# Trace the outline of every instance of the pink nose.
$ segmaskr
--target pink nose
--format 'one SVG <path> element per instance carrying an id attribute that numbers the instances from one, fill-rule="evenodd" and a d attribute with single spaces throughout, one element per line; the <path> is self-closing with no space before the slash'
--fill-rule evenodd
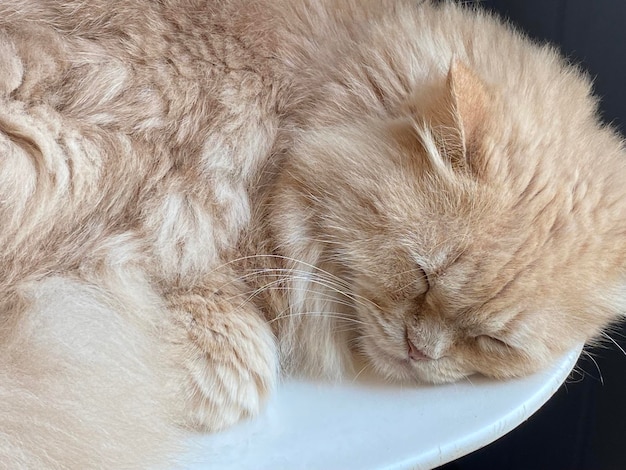
<path id="1" fill-rule="evenodd" d="M 407 338 L 408 350 L 408 355 L 411 360 L 417 361 L 432 360 L 432 358 L 419 349 L 412 343 L 410 339 Z"/>

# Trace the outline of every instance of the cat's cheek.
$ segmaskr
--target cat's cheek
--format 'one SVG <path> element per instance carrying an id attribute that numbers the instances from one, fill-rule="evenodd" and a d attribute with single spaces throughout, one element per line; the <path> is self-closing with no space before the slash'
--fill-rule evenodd
<path id="1" fill-rule="evenodd" d="M 388 352 L 374 341 L 370 340 L 365 336 L 360 339 L 359 347 L 360 351 L 376 374 L 385 378 L 401 382 L 410 381 L 415 381 L 414 373 L 407 358 L 392 354 Z"/>
<path id="2" fill-rule="evenodd" d="M 496 348 L 490 347 L 484 347 L 474 344 L 465 348 L 464 359 L 467 367 L 474 369 L 476 373 L 491 378 L 499 380 L 505 380 L 529 375 L 549 365 L 553 357 L 532 355 L 530 352 L 509 347 Z"/>

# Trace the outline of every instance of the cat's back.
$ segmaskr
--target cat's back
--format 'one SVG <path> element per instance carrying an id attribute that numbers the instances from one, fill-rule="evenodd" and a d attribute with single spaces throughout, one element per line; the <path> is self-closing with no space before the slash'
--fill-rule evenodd
<path id="1" fill-rule="evenodd" d="M 269 58 L 273 37 L 253 9 L 241 11 L 228 2 L 163 1 L 87 1 L 7 1 L 0 4 L 0 57 L 3 67 L 0 78 L 1 122 L 3 153 L 9 163 L 0 173 L 4 184 L 0 192 L 6 202 L 0 209 L 0 214 L 6 222 L 0 240 L 6 248 L 2 256 L 7 266 L 24 265 L 26 252 L 31 266 L 56 264 L 71 267 L 110 237 L 126 233 L 147 241 L 159 253 L 157 257 L 170 259 L 171 269 L 180 269 L 180 259 L 193 255 L 174 255 L 192 239 L 193 250 L 200 249 L 199 264 L 211 265 L 221 250 L 229 248 L 248 216 L 245 185 L 267 156 L 275 135 L 275 68 Z M 170 239 L 156 240 L 165 231 Z"/>
<path id="2" fill-rule="evenodd" d="M 265 28 L 249 29 L 255 23 L 240 10 L 232 13 L 226 2 L 207 3 L 182 0 L 164 2 L 91 0 L 62 2 L 48 1 L 8 1 L 1 5 L 4 53 L 13 65 L 7 87 L 13 97 L 27 103 L 45 103 L 62 112 L 64 117 L 139 135 L 155 129 L 150 139 L 163 135 L 188 144 L 196 131 L 219 118 L 226 108 L 240 106 L 268 91 L 262 83 L 272 81 L 274 72 L 263 50 L 271 48 L 272 37 Z M 197 122 L 195 129 L 172 131 L 174 127 L 191 126 Z"/>

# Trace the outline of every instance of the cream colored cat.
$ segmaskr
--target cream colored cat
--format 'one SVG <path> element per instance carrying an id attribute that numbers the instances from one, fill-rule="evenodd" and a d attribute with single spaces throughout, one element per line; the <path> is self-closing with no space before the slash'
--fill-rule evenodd
<path id="1" fill-rule="evenodd" d="M 479 373 L 498 378 L 524 375 L 541 368 L 578 343 L 592 341 L 626 309 L 626 157 L 619 135 L 598 121 L 588 79 L 549 48 L 537 46 L 488 15 L 453 5 L 403 0 L 129 0 L 1 0 L 0 15 L 0 463 L 7 468 L 142 468 L 164 464 L 175 450 L 181 425 L 214 431 L 256 413 L 282 373 L 338 378 L 352 367 L 355 354 L 385 377 L 441 383 Z"/>

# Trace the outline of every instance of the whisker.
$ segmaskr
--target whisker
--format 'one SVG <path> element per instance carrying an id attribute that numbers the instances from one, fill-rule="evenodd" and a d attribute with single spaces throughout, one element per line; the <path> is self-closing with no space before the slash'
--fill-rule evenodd
<path id="1" fill-rule="evenodd" d="M 327 318 L 332 318 L 341 320 L 352 323 L 359 324 L 366 324 L 366 323 L 348 316 L 337 314 L 333 312 L 317 311 L 308 311 L 304 312 L 297 312 L 291 313 L 284 315 L 279 316 L 267 322 L 271 324 L 276 321 L 285 319 L 290 317 L 309 316 L 315 316 Z"/>
<path id="2" fill-rule="evenodd" d="M 622 353 L 626 358 L 626 351 L 620 346 L 618 342 L 617 342 L 607 333 L 603 332 L 601 335 L 613 343 Z"/>
<path id="3" fill-rule="evenodd" d="M 244 292 L 228 298 L 227 300 L 231 300 L 244 295 L 249 295 L 239 306 L 239 307 L 243 306 L 247 302 L 251 301 L 255 296 L 259 295 L 265 291 L 270 290 L 299 291 L 306 292 L 309 290 L 301 287 L 297 287 L 286 285 L 280 285 L 282 281 L 281 278 L 267 283 L 262 286 L 247 293 Z M 315 292 L 315 295 L 321 300 L 330 302 L 334 304 L 344 306 L 350 308 L 354 308 L 354 304 L 336 297 L 331 294 L 322 292 Z"/>
<path id="4" fill-rule="evenodd" d="M 322 278 L 318 279 L 316 275 L 310 275 L 313 273 L 304 272 L 306 276 L 298 275 L 295 276 L 291 274 L 292 270 L 284 269 L 279 269 L 272 272 L 264 272 L 258 273 L 264 276 L 279 276 L 273 272 L 285 274 L 281 277 L 279 281 L 294 280 L 298 280 L 311 282 L 313 284 L 325 287 L 334 292 L 341 295 L 366 308 L 372 306 L 373 306 L 381 311 L 381 307 L 371 300 L 365 297 L 343 290 L 341 285 L 337 286 L 333 284 L 331 280 Z M 240 278 L 246 278 L 255 275 L 255 272 L 241 276 Z M 270 285 L 278 281 L 275 281 L 270 283 Z"/>
<path id="5" fill-rule="evenodd" d="M 360 330 L 358 326 L 352 325 L 347 325 L 343 328 L 337 328 L 333 330 L 336 333 L 358 333 Z M 349 346 L 351 344 L 349 343 L 355 339 L 347 339 L 348 343 Z M 349 322 L 347 323 L 357 323 L 355 322 L 347 321 Z M 365 324 L 364 322 L 360 322 L 359 324 Z"/>
<path id="6" fill-rule="evenodd" d="M 270 255 L 283 261 L 287 261 L 302 265 L 311 269 L 316 272 L 319 272 L 340 283 L 345 282 L 341 278 L 323 269 L 309 263 L 290 257 L 279 255 Z"/>
<path id="7" fill-rule="evenodd" d="M 473 387 L 471 388 L 475 388 L 475 385 L 471 380 L 470 376 L 465 376 L 464 379 L 465 380 Z"/>
<path id="8" fill-rule="evenodd" d="M 355 376 L 352 381 L 352 383 L 355 383 L 361 375 L 366 369 L 371 368 L 371 364 L 367 363 L 365 363 L 365 364 Z"/>
<path id="9" fill-rule="evenodd" d="M 596 368 L 598 372 L 601 385 L 604 385 L 604 380 L 602 374 L 602 373 L 597 362 L 593 356 L 592 354 L 585 350 L 581 351 L 588 359 L 592 361 Z"/>
<path id="10" fill-rule="evenodd" d="M 242 261 L 247 259 L 262 258 L 266 257 L 278 259 L 302 265 L 313 270 L 313 275 L 320 273 L 328 277 L 327 281 L 333 280 L 339 285 L 345 287 L 349 287 L 348 283 L 344 280 L 333 274 L 317 266 L 311 264 L 291 257 L 280 255 L 251 255 L 246 257 L 241 257 L 226 264 L 226 265 L 236 261 Z M 376 305 L 371 299 L 364 298 L 355 294 L 349 294 L 352 296 L 364 300 L 373 305 L 380 310 L 380 306 Z M 299 270 L 291 268 L 272 268 L 274 269 L 304 272 L 308 274 L 308 271 Z M 419 267 L 406 271 L 408 273 L 421 270 Z M 372 272 L 372 274 L 380 274 Z"/>
<path id="11" fill-rule="evenodd" d="M 223 263 L 213 268 L 210 273 L 218 272 L 220 270 L 234 264 L 246 261 L 265 259 L 271 260 L 272 259 L 293 263 L 304 266 L 310 269 L 314 272 L 323 274 L 334 280 L 340 284 L 345 283 L 345 281 L 337 276 L 323 269 L 309 263 L 288 256 L 271 254 L 256 254 L 252 255 L 241 256 Z M 257 268 L 257 270 L 262 271 L 267 268 Z M 288 268 L 277 268 L 280 269 L 290 269 Z M 272 269 L 271 267 L 266 269 Z"/>

